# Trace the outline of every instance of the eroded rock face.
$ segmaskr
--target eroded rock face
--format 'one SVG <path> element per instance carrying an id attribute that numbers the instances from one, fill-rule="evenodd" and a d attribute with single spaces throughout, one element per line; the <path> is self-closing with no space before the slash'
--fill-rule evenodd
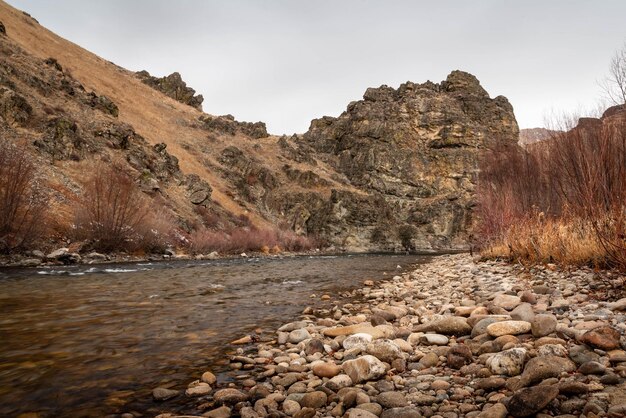
<path id="1" fill-rule="evenodd" d="M 385 86 L 367 89 L 362 100 L 350 103 L 346 111 L 337 118 L 325 117 L 312 121 L 309 131 L 302 137 L 302 142 L 313 149 L 318 157 L 329 163 L 367 195 L 344 194 L 341 204 L 331 208 L 332 227 L 326 227 L 326 235 L 337 244 L 369 249 L 464 247 L 468 229 L 472 222 L 472 198 L 476 175 L 478 150 L 487 144 L 499 143 L 516 144 L 519 132 L 512 107 L 502 95 L 492 100 L 473 75 L 455 70 L 440 84 L 429 82 L 418 84 L 408 82 L 395 89 Z M 375 211 L 354 217 L 354 206 L 351 201 L 365 200 L 377 202 Z M 389 214 L 379 218 L 378 213 Z"/>
<path id="2" fill-rule="evenodd" d="M 187 86 L 178 72 L 176 72 L 164 77 L 155 77 L 151 75 L 146 71 L 139 71 L 136 74 L 142 82 L 174 99 L 202 111 L 202 103 L 204 99 L 202 95 L 196 95 L 194 89 Z"/>

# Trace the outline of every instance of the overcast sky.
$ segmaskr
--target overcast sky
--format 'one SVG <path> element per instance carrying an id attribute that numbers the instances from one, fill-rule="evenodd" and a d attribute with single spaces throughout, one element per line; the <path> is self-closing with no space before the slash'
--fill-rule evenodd
<path id="1" fill-rule="evenodd" d="M 606 74 L 611 56 L 626 40 L 626 0 L 586 1 L 565 0 L 555 1 L 477 1 L 261 0 L 184 1 L 146 0 L 8 0 L 12 5 L 28 12 L 51 30 L 110 61 L 134 71 L 145 69 L 154 75 L 162 76 L 178 70 L 186 82 L 204 96 L 204 112 L 218 115 L 230 113 L 240 120 L 266 122 L 271 133 L 280 134 L 306 131 L 311 119 L 327 115 L 338 116 L 351 100 L 359 100 L 367 87 L 385 84 L 395 87 L 408 80 L 418 82 L 443 80 L 451 70 L 460 69 L 476 75 L 492 97 L 504 94 L 512 103 L 521 128 L 542 126 L 547 112 L 568 112 L 590 107 L 602 96 L 597 83 Z"/>

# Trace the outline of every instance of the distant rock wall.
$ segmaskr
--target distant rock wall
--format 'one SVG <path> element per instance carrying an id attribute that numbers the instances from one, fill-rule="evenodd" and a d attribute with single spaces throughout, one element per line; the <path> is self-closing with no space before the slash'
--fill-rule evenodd
<path id="1" fill-rule="evenodd" d="M 444 82 L 416 84 L 408 82 L 395 89 L 385 86 L 367 89 L 361 101 L 352 102 L 338 118 L 324 117 L 312 121 L 309 131 L 298 140 L 300 147 L 331 165 L 355 187 L 354 191 L 334 191 L 329 200 L 307 194 L 294 195 L 293 200 L 283 200 L 280 204 L 281 211 L 307 208 L 307 220 L 303 222 L 301 213 L 294 214 L 294 219 L 300 219 L 299 228 L 324 237 L 337 246 L 357 250 L 386 250 L 438 248 L 465 248 L 473 219 L 474 191 L 479 150 L 489 144 L 503 143 L 516 144 L 519 132 L 512 107 L 503 95 L 492 99 L 472 74 L 454 70 Z"/>

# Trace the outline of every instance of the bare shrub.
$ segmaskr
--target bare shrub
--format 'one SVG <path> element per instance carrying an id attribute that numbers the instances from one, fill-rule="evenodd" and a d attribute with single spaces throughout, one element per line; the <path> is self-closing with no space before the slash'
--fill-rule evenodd
<path id="1" fill-rule="evenodd" d="M 151 210 L 146 198 L 141 192 L 131 177 L 120 164 L 114 163 L 105 167 L 103 163 L 95 169 L 94 173 L 85 184 L 84 191 L 80 204 L 76 212 L 76 234 L 78 238 L 90 241 L 93 248 L 99 251 L 135 251 L 139 250 L 150 251 L 161 249 L 168 245 L 173 221 L 159 209 Z"/>
<path id="2" fill-rule="evenodd" d="M 609 75 L 602 81 L 601 86 L 607 99 L 612 103 L 617 105 L 626 103 L 626 44 L 625 42 L 621 49 L 617 51 L 611 60 L 609 68 Z"/>
<path id="3" fill-rule="evenodd" d="M 235 254 L 243 252 L 267 252 L 266 249 L 281 249 L 289 251 L 305 251 L 316 247 L 318 243 L 316 239 L 304 236 L 299 236 L 290 231 L 262 230 L 254 228 L 249 228 L 237 227 L 228 232 L 224 231 L 216 231 L 205 228 L 191 232 L 189 239 L 190 243 L 189 247 L 191 252 L 196 253 L 208 253 L 214 251 L 224 254 Z"/>
<path id="4" fill-rule="evenodd" d="M 48 205 L 48 197 L 37 176 L 37 172 L 34 162 L 25 149 L 7 140 L 1 140 L 0 145 L 0 251 L 7 253 L 25 249 L 32 245 L 43 236 L 46 228 L 46 209 Z"/>
<path id="5" fill-rule="evenodd" d="M 478 244 L 488 252 L 533 262 L 546 261 L 626 268 L 626 117 L 607 120 L 581 119 L 574 130 L 570 125 L 553 129 L 554 135 L 550 140 L 521 149 L 488 150 L 483 154 L 478 190 Z"/>

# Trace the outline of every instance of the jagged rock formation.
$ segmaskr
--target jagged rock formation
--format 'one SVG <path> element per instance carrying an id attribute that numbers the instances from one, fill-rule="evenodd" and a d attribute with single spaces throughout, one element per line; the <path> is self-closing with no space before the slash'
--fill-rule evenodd
<path id="1" fill-rule="evenodd" d="M 176 72 L 164 77 L 155 77 L 149 74 L 149 72 L 144 70 L 136 73 L 136 74 L 142 82 L 172 98 L 180 102 L 188 105 L 199 110 L 202 110 L 202 103 L 204 99 L 202 95 L 196 95 L 194 89 L 187 86 L 178 72 Z"/>
<path id="2" fill-rule="evenodd" d="M 233 115 L 213 116 L 204 114 L 199 119 L 204 129 L 216 131 L 223 134 L 234 135 L 238 133 L 257 139 L 264 138 L 269 136 L 264 122 L 244 122 L 236 121 Z"/>
<path id="3" fill-rule="evenodd" d="M 440 85 L 429 82 L 418 84 L 408 82 L 395 89 L 385 86 L 367 89 L 363 100 L 351 103 L 339 118 L 325 117 L 312 121 L 310 129 L 298 142 L 337 170 L 358 190 L 347 192 L 334 192 L 325 205 L 325 213 L 319 214 L 309 209 L 312 232 L 320 233 L 339 245 L 362 249 L 437 248 L 464 247 L 472 219 L 473 194 L 478 150 L 486 144 L 500 142 L 515 144 L 519 133 L 511 104 L 501 95 L 492 100 L 473 75 L 455 70 Z M 309 208 L 316 206 L 305 200 L 300 203 Z"/>

